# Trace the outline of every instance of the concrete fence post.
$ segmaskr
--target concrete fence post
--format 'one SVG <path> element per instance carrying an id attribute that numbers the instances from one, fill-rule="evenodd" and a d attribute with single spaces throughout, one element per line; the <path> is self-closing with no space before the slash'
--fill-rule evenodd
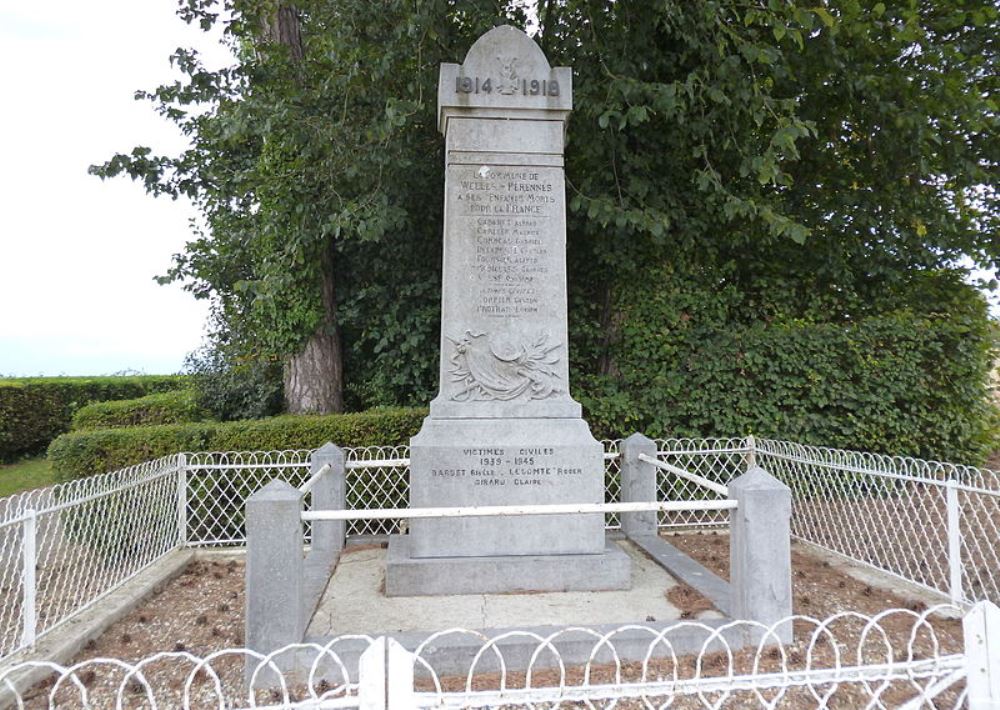
<path id="1" fill-rule="evenodd" d="M 973 606 L 966 614 L 963 620 L 965 666 L 969 710 L 994 710 L 1000 707 L 1000 607 L 988 601 L 981 601 Z"/>
<path id="2" fill-rule="evenodd" d="M 757 466 L 756 447 L 756 440 L 753 435 L 749 435 L 744 439 L 745 447 L 747 450 L 744 458 L 746 470 L 749 470 Z"/>
<path id="3" fill-rule="evenodd" d="M 327 443 L 311 455 L 310 462 L 310 475 L 314 474 L 328 463 L 332 468 L 316 482 L 311 491 L 313 510 L 342 510 L 346 508 L 346 456 L 342 449 L 331 443 Z M 343 549 L 346 533 L 346 521 L 314 521 L 312 525 L 312 549 L 319 552 L 338 554 Z"/>
<path id="4" fill-rule="evenodd" d="M 37 561 L 37 512 L 33 509 L 29 509 L 24 512 L 22 523 L 22 568 L 21 572 L 22 588 L 22 599 L 21 618 L 22 624 L 21 645 L 26 648 L 34 645 L 36 639 L 37 615 L 36 573 Z"/>
<path id="5" fill-rule="evenodd" d="M 247 647 L 259 652 L 268 653 L 289 644 L 302 642 L 306 624 L 303 600 L 304 579 L 303 568 L 303 528 L 301 518 L 303 504 L 301 492 L 281 479 L 275 479 L 248 498 L 246 506 L 247 546 L 246 569 L 246 601 L 245 642 Z"/>
<path id="6" fill-rule="evenodd" d="M 759 467 L 753 467 L 728 485 L 730 497 L 738 502 L 738 507 L 732 511 L 730 527 L 730 549 L 732 614 L 735 619 L 750 620 L 769 626 L 792 614 L 791 556 L 790 542 L 791 492 L 789 487 Z M 774 629 L 773 640 L 789 644 L 792 640 L 792 623 L 788 622 Z"/>
<path id="7" fill-rule="evenodd" d="M 960 509 L 958 483 L 955 479 L 951 479 L 946 482 L 945 492 L 948 548 L 949 594 L 952 604 L 960 605 L 964 596 L 962 575 L 961 548 Z"/>
<path id="8" fill-rule="evenodd" d="M 656 458 L 657 447 L 654 441 L 639 433 L 634 433 L 621 443 L 620 452 L 621 502 L 655 502 L 657 498 L 657 469 L 651 464 L 639 459 L 640 453 Z M 657 536 L 658 530 L 657 511 L 643 511 L 639 512 L 622 513 L 620 517 L 623 532 L 629 537 Z"/>
<path id="9" fill-rule="evenodd" d="M 188 506 L 187 455 L 182 453 L 177 455 L 177 516 L 178 546 L 182 548 L 187 547 L 188 543 L 188 517 L 187 510 Z"/>

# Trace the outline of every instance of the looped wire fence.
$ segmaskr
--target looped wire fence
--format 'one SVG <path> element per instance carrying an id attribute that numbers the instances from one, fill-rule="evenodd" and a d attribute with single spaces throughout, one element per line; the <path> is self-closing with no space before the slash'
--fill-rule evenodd
<path id="1" fill-rule="evenodd" d="M 0 692 L 7 690 L 22 707 L 115 707 L 124 700 L 129 708 L 273 708 L 410 707 L 414 708 L 517 707 L 582 703 L 589 707 L 614 707 L 624 700 L 627 707 L 927 707 L 960 707 L 966 698 L 963 644 L 958 622 L 942 620 L 939 607 L 919 613 L 896 608 L 871 616 L 848 612 L 822 620 L 798 615 L 769 627 L 743 620 L 714 626 L 692 620 L 664 627 L 635 624 L 612 629 L 570 628 L 548 633 L 513 631 L 492 636 L 459 627 L 432 634 L 409 652 L 392 639 L 356 635 L 337 637 L 325 643 L 297 644 L 266 655 L 245 649 L 226 649 L 201 657 L 185 652 L 162 653 L 132 661 L 97 658 L 66 667 L 50 663 L 21 664 L 0 674 Z M 20 673 L 39 666 L 52 672 L 47 682 L 27 688 L 16 682 Z M 791 646 L 775 645 L 775 629 L 790 620 L 796 627 L 797 642 Z M 457 640 L 466 641 L 468 651 L 459 657 L 441 651 Z M 299 657 L 298 673 L 286 673 L 286 659 Z M 758 640 L 747 646 L 733 643 L 750 635 Z"/>

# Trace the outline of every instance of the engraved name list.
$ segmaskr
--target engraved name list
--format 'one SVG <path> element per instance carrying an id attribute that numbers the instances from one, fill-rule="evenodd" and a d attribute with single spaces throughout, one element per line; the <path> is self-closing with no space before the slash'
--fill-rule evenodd
<path id="1" fill-rule="evenodd" d="M 558 215 L 557 184 L 551 170 L 469 166 L 460 168 L 463 173 L 457 181 L 456 211 L 464 232 L 474 239 L 474 262 L 468 265 L 477 287 L 475 297 L 475 314 L 489 318 L 506 318 L 538 314 L 543 294 L 542 284 L 552 270 L 553 253 L 543 236 L 547 233 L 547 222 Z"/>

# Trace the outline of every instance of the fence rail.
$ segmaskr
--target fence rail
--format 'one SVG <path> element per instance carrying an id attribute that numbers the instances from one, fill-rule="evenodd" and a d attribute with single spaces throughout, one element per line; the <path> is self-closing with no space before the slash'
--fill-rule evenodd
<path id="1" fill-rule="evenodd" d="M 795 536 L 933 591 L 948 595 L 953 602 L 1000 601 L 1000 474 L 988 470 L 931 461 L 806 446 L 789 442 L 765 440 L 757 442 L 756 457 L 762 465 L 792 488 L 794 500 L 792 530 Z"/>
<path id="2" fill-rule="evenodd" d="M 706 504 L 754 461 L 791 487 L 793 494 L 793 536 L 966 604 L 988 599 L 1000 603 L 1000 473 L 947 463 L 806 446 L 785 441 L 723 438 L 657 440 L 658 500 L 665 505 L 689 500 L 706 502 L 700 506 L 666 506 L 657 513 L 663 530 L 726 526 L 729 513 Z M 178 454 L 125 469 L 0 499 L 0 659 L 26 647 L 178 547 L 236 547 L 245 543 L 244 508 L 247 497 L 277 476 L 298 487 L 310 480 L 310 449 L 260 452 L 207 452 Z M 408 446 L 346 449 L 347 507 L 352 511 L 407 508 L 409 493 Z M 375 515 L 354 516 L 347 524 L 348 535 L 376 535 L 400 532 L 402 519 Z M 607 440 L 605 446 L 605 503 L 621 503 L 619 440 Z M 617 512 L 605 515 L 608 528 L 619 527 Z"/>

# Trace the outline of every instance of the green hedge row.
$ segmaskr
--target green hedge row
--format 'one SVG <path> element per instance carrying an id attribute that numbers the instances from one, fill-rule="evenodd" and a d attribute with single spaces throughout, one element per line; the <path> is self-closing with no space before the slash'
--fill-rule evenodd
<path id="1" fill-rule="evenodd" d="M 287 415 L 265 419 L 230 422 L 204 422 L 111 429 L 74 431 L 60 436 L 49 446 L 48 457 L 58 478 L 64 480 L 118 469 L 144 461 L 184 451 L 272 450 L 317 448 L 328 441 L 346 447 L 405 444 L 419 429 L 427 411 L 423 409 L 376 409 L 358 413 L 331 415 Z"/>
<path id="2" fill-rule="evenodd" d="M 208 413 L 198 405 L 197 392 L 185 389 L 151 394 L 141 398 L 92 403 L 84 406 L 73 415 L 72 430 L 116 428 L 162 424 L 175 424 L 201 421 L 208 418 Z"/>
<path id="3" fill-rule="evenodd" d="M 58 435 L 70 428 L 73 415 L 79 408 L 92 402 L 135 398 L 154 393 L 174 390 L 189 386 L 189 377 L 173 375 L 167 376 L 53 377 L 49 378 L 17 378 L 0 380 L 0 461 L 8 461 L 24 455 L 39 453 Z"/>
<path id="4" fill-rule="evenodd" d="M 995 445 L 986 388 L 992 338 L 987 319 L 959 310 L 945 317 L 900 312 L 844 324 L 793 322 L 686 331 L 635 329 L 626 333 L 628 355 L 618 358 L 619 376 L 585 380 L 580 397 L 595 434 L 620 436 L 638 430 L 653 436 L 741 436 L 749 434 L 804 443 L 975 464 Z"/>

